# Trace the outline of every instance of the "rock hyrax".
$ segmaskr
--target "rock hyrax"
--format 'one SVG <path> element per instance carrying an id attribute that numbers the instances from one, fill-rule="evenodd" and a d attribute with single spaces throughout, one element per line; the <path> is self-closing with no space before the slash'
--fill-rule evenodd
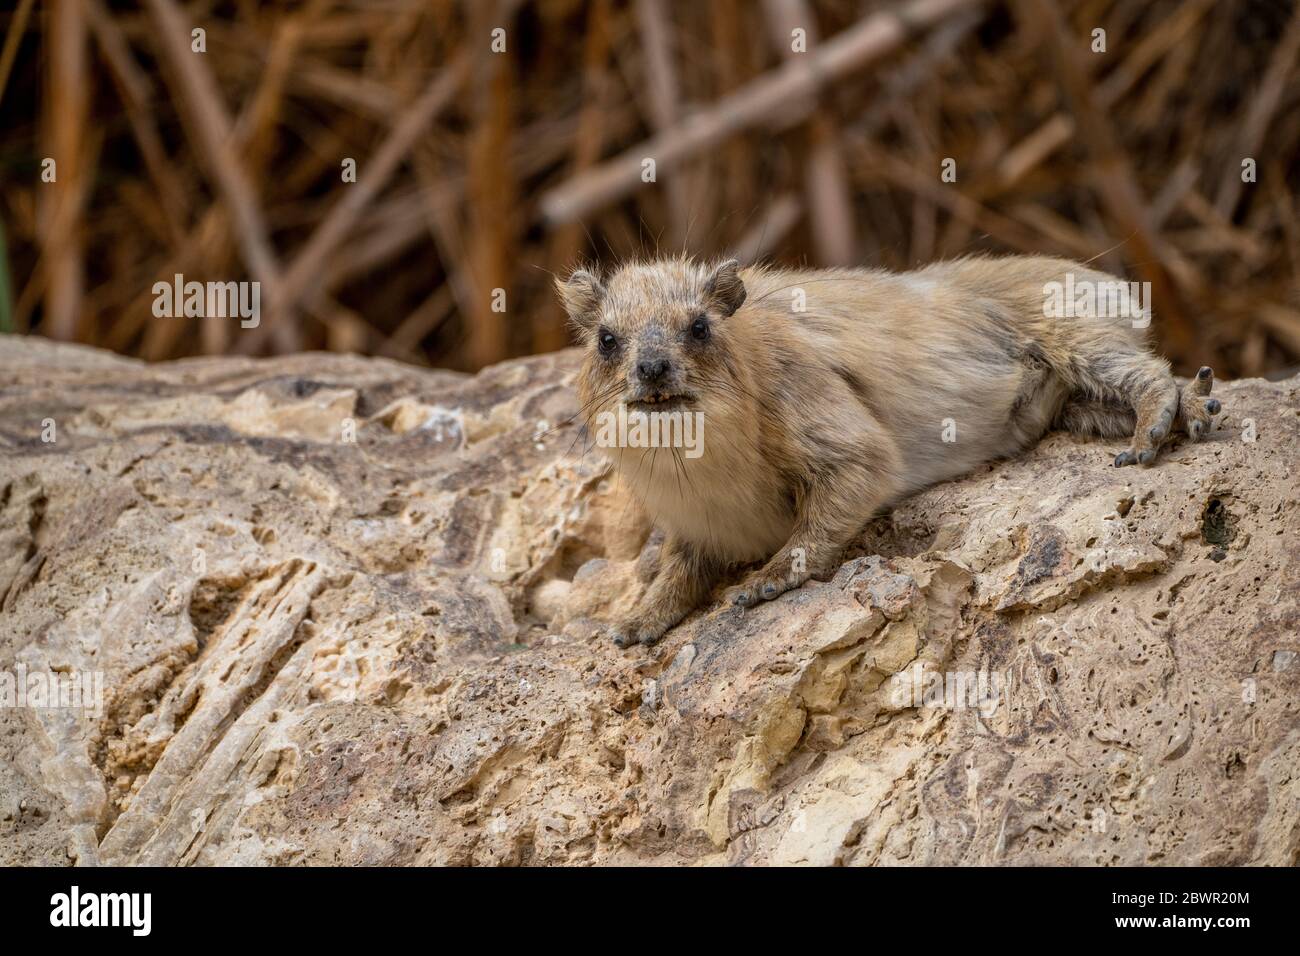
<path id="1" fill-rule="evenodd" d="M 833 570 L 843 549 L 878 509 L 932 483 L 959 476 L 984 462 L 1021 452 L 1052 429 L 1131 440 L 1114 465 L 1150 464 L 1175 431 L 1199 440 L 1220 408 L 1207 367 L 1183 390 L 1145 343 L 1146 322 L 1123 297 L 1130 285 L 1079 263 L 1044 257 L 968 257 L 898 274 L 866 269 L 790 270 L 677 258 L 625 264 L 607 277 L 583 268 L 556 285 L 587 354 L 578 380 L 581 408 L 589 433 L 610 423 L 610 416 L 660 418 L 689 416 L 704 425 L 696 451 L 636 443 L 603 442 L 614 467 L 665 535 L 659 571 L 631 615 L 613 626 L 618 645 L 654 642 L 703 600 L 728 566 L 762 560 L 764 564 L 727 593 L 728 601 L 748 607 Z"/>

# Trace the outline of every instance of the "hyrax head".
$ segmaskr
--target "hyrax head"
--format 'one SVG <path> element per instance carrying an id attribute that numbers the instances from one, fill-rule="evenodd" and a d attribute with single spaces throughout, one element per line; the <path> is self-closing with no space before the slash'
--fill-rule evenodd
<path id="1" fill-rule="evenodd" d="M 589 419 L 622 401 L 632 411 L 700 410 L 735 399 L 734 378 L 740 344 L 726 321 L 744 302 L 747 294 L 734 259 L 712 266 L 683 259 L 627 264 L 603 280 L 595 271 L 577 270 L 565 281 L 557 281 L 558 292 L 587 353 L 579 383 L 584 412 Z"/>

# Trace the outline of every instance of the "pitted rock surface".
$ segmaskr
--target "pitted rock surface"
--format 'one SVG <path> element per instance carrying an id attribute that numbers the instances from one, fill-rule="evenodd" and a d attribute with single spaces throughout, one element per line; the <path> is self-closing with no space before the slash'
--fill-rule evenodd
<path id="1" fill-rule="evenodd" d="M 574 428 L 574 352 L 508 362 L 473 377 L 348 356 L 311 354 L 268 360 L 219 358 L 150 365 L 35 339 L 0 336 L 0 672 L 99 672 L 103 710 L 0 706 L 0 864 L 87 864 L 1286 864 L 1300 863 L 1300 409 L 1300 379 L 1220 383 L 1225 414 L 1204 443 L 1176 447 L 1150 469 L 1110 467 L 1117 443 L 1053 434 L 1027 455 L 922 492 L 870 522 L 836 574 L 751 611 L 707 604 L 653 648 L 615 649 L 598 622 L 630 605 L 655 565 L 658 538 Z"/>

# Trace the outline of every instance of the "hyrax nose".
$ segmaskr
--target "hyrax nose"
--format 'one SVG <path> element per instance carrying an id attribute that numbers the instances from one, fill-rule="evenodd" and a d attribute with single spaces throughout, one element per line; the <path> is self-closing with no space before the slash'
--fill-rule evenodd
<path id="1" fill-rule="evenodd" d="M 637 376 L 644 385 L 654 385 L 662 383 L 670 370 L 670 364 L 667 359 L 660 357 L 653 357 L 639 360 L 637 364 Z"/>

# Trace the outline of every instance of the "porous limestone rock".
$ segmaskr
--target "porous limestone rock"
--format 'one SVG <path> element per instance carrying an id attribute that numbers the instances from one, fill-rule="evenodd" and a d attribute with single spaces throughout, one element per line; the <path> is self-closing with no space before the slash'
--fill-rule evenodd
<path id="1" fill-rule="evenodd" d="M 1300 861 L 1300 522 L 1294 466 L 1300 458 L 1300 379 L 1219 384 L 1225 415 L 1203 444 L 1174 446 L 1153 469 L 1110 467 L 1119 443 L 1053 434 L 1031 453 L 920 493 L 869 525 L 836 574 L 751 611 L 708 604 L 653 648 L 615 649 L 598 622 L 630 604 L 654 567 L 658 539 L 574 428 L 573 352 L 507 362 L 473 377 L 348 356 L 309 354 L 271 360 L 216 358 L 151 365 L 31 338 L 0 337 L 0 673 L 100 674 L 103 709 L 0 706 L 0 863 L 159 864 L 1295 864 Z"/>

